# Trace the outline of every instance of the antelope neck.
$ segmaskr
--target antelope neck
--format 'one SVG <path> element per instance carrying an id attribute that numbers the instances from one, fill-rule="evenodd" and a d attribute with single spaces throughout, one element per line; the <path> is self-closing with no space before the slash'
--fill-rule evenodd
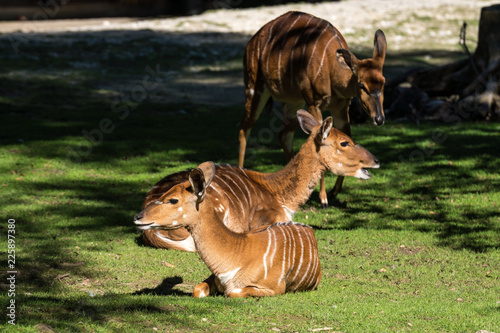
<path id="1" fill-rule="evenodd" d="M 200 204 L 200 208 L 198 212 L 198 219 L 195 223 L 191 224 L 188 228 L 196 244 L 197 251 L 210 270 L 217 276 L 230 270 L 237 268 L 238 263 L 237 254 L 244 253 L 242 252 L 246 236 L 243 234 L 236 233 L 227 228 L 217 215 L 213 208 L 214 204 L 207 196 L 204 201 Z"/>
<path id="2" fill-rule="evenodd" d="M 317 185 L 322 173 L 326 168 L 320 163 L 314 141 L 314 135 L 311 135 L 296 156 L 282 169 L 274 173 L 264 174 L 263 176 L 270 192 L 274 194 L 280 203 L 295 212 L 308 200 L 315 186 Z"/>

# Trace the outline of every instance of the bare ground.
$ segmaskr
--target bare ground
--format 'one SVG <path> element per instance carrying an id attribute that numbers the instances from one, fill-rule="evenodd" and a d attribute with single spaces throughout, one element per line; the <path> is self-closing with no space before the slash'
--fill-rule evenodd
<path id="1" fill-rule="evenodd" d="M 68 71 L 94 69 L 97 65 L 96 57 L 105 57 L 109 49 L 116 45 L 116 56 L 134 61 L 137 54 L 157 53 L 156 45 L 167 45 L 180 60 L 172 67 L 168 67 L 168 79 L 148 97 L 162 103 L 186 103 L 220 105 L 243 105 L 244 95 L 241 68 L 241 60 L 246 42 L 263 24 L 290 10 L 305 11 L 328 20 L 341 31 L 354 52 L 368 53 L 372 44 L 373 34 L 376 29 L 384 29 L 388 42 L 388 56 L 392 56 L 392 70 L 387 71 L 389 77 L 405 67 L 405 63 L 398 65 L 408 52 L 421 53 L 425 62 L 432 63 L 435 54 L 459 52 L 458 35 L 463 20 L 469 23 L 468 35 L 473 44 L 476 37 L 480 8 L 494 3 L 496 1 L 444 0 L 397 1 L 385 0 L 365 1 L 350 0 L 338 2 L 329 2 L 317 4 L 295 4 L 249 9 L 225 9 L 210 11 L 201 15 L 189 17 L 143 19 L 129 18 L 101 18 L 97 19 L 0 22 L 0 40 L 11 44 L 13 58 L 30 59 L 30 46 L 54 45 L 54 54 L 50 55 L 56 60 L 60 55 L 61 49 L 83 42 L 104 47 L 103 53 L 93 53 L 83 60 L 74 61 Z M 129 92 L 139 85 L 146 74 L 146 66 L 155 67 L 154 63 L 144 62 L 140 72 L 128 72 L 117 79 L 95 80 L 96 91 L 105 94 L 115 94 Z M 37 73 L 10 73 L 14 75 L 59 75 L 41 67 Z"/>

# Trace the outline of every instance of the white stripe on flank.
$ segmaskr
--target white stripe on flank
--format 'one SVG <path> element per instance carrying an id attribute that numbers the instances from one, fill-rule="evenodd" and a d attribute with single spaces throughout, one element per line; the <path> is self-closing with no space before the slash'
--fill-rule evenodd
<path id="1" fill-rule="evenodd" d="M 286 254 L 287 246 L 287 237 L 285 232 L 283 229 L 282 225 L 278 225 L 279 228 L 283 234 L 284 240 L 282 244 L 283 248 L 282 268 L 282 271 L 281 276 L 279 280 L 279 283 L 284 280 L 285 276 L 285 263 L 287 258 Z"/>
<path id="2" fill-rule="evenodd" d="M 245 189 L 245 191 L 242 191 L 245 195 L 250 206 L 250 208 L 253 204 L 252 203 L 252 195 L 248 186 L 247 187 L 247 183 L 246 179 L 248 179 L 250 179 L 246 175 L 244 171 L 242 171 L 243 175 L 247 178 L 243 178 L 241 174 L 237 172 L 233 168 L 233 172 L 237 177 L 237 178 L 243 185 Z"/>
<path id="3" fill-rule="evenodd" d="M 308 275 L 311 268 L 312 255 L 311 246 L 311 241 L 309 235 L 310 234 L 306 232 L 307 240 L 308 238 L 309 252 L 309 257 L 308 266 L 306 271 L 302 276 L 301 280 L 298 282 L 297 287 L 299 288 L 302 284 L 304 280 Z"/>
<path id="4" fill-rule="evenodd" d="M 266 201 L 263 196 L 263 192 L 261 188 L 259 188 L 258 184 L 253 183 L 255 182 L 250 182 L 249 185 L 251 185 L 253 189 L 253 193 L 256 195 L 258 195 L 261 200 L 261 201 L 266 202 Z"/>
<path id="5" fill-rule="evenodd" d="M 222 195 L 217 189 L 214 185 L 213 181 L 209 186 L 213 188 L 217 193 L 217 195 L 218 193 L 221 198 L 222 196 Z M 214 199 L 218 201 L 218 198 L 216 198 Z"/>
<path id="6" fill-rule="evenodd" d="M 281 72 L 282 74 L 281 65 L 281 58 L 283 51 L 285 45 L 287 40 L 287 36 L 290 31 L 299 19 L 300 17 L 301 19 L 301 15 L 298 15 L 294 22 L 291 25 L 288 29 L 283 38 L 282 45 L 281 43 L 281 48 L 279 53 L 278 64 L 278 79 L 280 90 L 284 89 L 283 88 L 281 78 Z"/>
<path id="7" fill-rule="evenodd" d="M 313 240 L 310 234 L 311 233 L 307 233 L 310 243 L 309 244 L 309 249 L 311 257 L 311 261 L 313 264 L 311 271 L 307 278 L 304 282 L 304 284 L 306 287 L 310 285 L 311 282 L 309 281 L 314 278 L 317 265 L 316 257 L 315 257 L 313 249 Z"/>
<path id="8" fill-rule="evenodd" d="M 272 235 L 272 239 L 273 239 L 272 243 L 273 247 L 273 251 L 270 257 L 270 261 L 269 259 L 270 264 L 270 268 L 272 268 L 277 247 L 276 235 L 274 230 L 275 229 L 271 228 L 268 230 L 271 231 Z"/>
<path id="9" fill-rule="evenodd" d="M 323 33 L 325 32 L 329 25 L 328 26 L 328 22 L 325 27 L 321 32 L 319 36 L 317 37 L 313 47 L 313 49 L 310 55 L 307 67 L 306 68 L 306 72 L 309 70 L 311 63 L 312 60 L 315 55 L 315 51 L 318 43 L 320 40 Z"/>
<path id="10" fill-rule="evenodd" d="M 337 38 L 339 44 L 339 48 L 344 48 L 344 47 L 342 44 L 342 43 L 338 34 L 338 32 L 336 28 L 332 25 L 331 24 L 332 29 L 335 33 L 335 37 Z M 346 48 L 347 48 L 347 46 L 345 47 Z"/>
<path id="11" fill-rule="evenodd" d="M 301 231 L 303 230 L 298 230 L 298 233 L 297 233 L 300 240 L 301 250 L 300 258 L 298 266 L 296 269 L 296 272 L 292 279 L 292 281 L 295 281 L 299 273 L 303 262 L 304 252 L 304 245 Z"/>
<path id="12" fill-rule="evenodd" d="M 319 259 L 316 257 L 316 253 L 318 253 L 314 251 L 314 236 L 309 233 L 307 233 L 309 238 L 310 238 L 310 246 L 311 260 L 314 264 L 310 274 L 308 278 L 305 283 L 306 287 L 310 286 L 316 277 L 317 276 L 316 272 L 318 268 Z"/>
<path id="13" fill-rule="evenodd" d="M 268 38 L 266 44 L 265 44 L 262 52 L 262 56 L 265 57 L 265 51 L 270 41 L 273 34 L 272 30 L 273 30 L 274 25 L 276 24 L 276 19 L 272 24 L 269 30 L 268 34 Z M 266 61 L 266 73 L 270 72 L 269 71 L 269 63 L 270 55 L 268 55 Z"/>
<path id="14" fill-rule="evenodd" d="M 319 67 L 317 72 L 313 80 L 312 79 L 313 84 L 321 71 L 324 62 L 325 56 L 326 58 L 326 53 L 328 49 L 328 47 L 332 40 L 333 40 L 338 36 L 336 35 L 332 37 L 325 46 L 323 52 L 323 53 Z"/>
<path id="15" fill-rule="evenodd" d="M 307 43 L 313 32 L 317 31 L 315 30 L 324 22 L 321 20 L 319 20 L 317 25 L 314 29 L 310 29 L 313 30 L 308 34 L 306 39 L 304 43 L 304 45 L 302 51 L 302 59 L 306 58 L 305 57 L 305 52 L 308 45 Z M 304 69 L 307 70 L 307 69 L 308 68 Z M 312 57 L 312 54 L 311 55 Z"/>
<path id="16" fill-rule="evenodd" d="M 271 236 L 269 228 L 268 231 L 268 244 L 267 249 L 264 255 L 263 260 L 264 269 L 265 273 L 264 280 L 268 279 L 267 278 L 267 264 L 266 260 L 270 250 L 271 244 Z"/>
<path id="17" fill-rule="evenodd" d="M 241 178 L 239 173 L 232 169 L 228 170 L 227 174 L 231 173 L 232 177 L 228 177 L 235 185 L 239 190 L 241 193 L 241 195 L 245 197 L 247 202 L 249 206 L 251 206 L 251 202 L 248 194 L 247 196 L 248 191 L 245 192 L 238 184 L 235 179 L 237 179 L 241 182 L 242 182 L 245 188 L 246 188 L 246 186 Z"/>
<path id="18" fill-rule="evenodd" d="M 287 281 L 288 279 L 288 275 L 292 272 L 291 268 L 294 268 L 295 264 L 295 253 L 296 245 L 296 240 L 294 234 L 294 229 L 297 229 L 297 227 L 294 223 L 289 229 L 292 237 L 292 240 L 290 246 L 290 253 L 291 261 L 292 261 L 289 267 L 289 271 L 287 274 Z"/>
<path id="19" fill-rule="evenodd" d="M 284 225 L 284 230 L 287 236 L 290 241 L 288 242 L 287 251 L 287 264 L 286 271 L 287 271 L 284 278 L 286 283 L 288 281 L 288 277 L 290 273 L 290 268 L 292 267 L 292 263 L 291 262 L 293 258 L 294 257 L 292 253 L 294 245 L 294 241 L 293 232 L 291 229 L 293 225 L 287 226 L 289 225 L 285 226 Z"/>
<path id="20" fill-rule="evenodd" d="M 309 19 L 305 25 L 301 32 L 296 38 L 291 51 L 290 56 L 290 71 L 291 87 L 293 87 L 293 84 L 295 81 L 293 77 L 293 57 L 296 47 L 298 41 L 303 34 L 304 31 L 308 26 L 313 16 L 310 16 Z"/>
<path id="21" fill-rule="evenodd" d="M 241 209 L 241 210 L 244 214 L 246 212 L 242 203 L 238 198 L 236 194 L 230 186 L 225 182 L 223 178 L 216 174 L 214 178 L 218 178 L 221 182 L 225 184 L 226 186 L 234 196 L 235 199 L 238 199 Z M 234 206 L 235 201 L 229 194 L 227 191 L 226 194 L 227 198 L 233 203 Z"/>

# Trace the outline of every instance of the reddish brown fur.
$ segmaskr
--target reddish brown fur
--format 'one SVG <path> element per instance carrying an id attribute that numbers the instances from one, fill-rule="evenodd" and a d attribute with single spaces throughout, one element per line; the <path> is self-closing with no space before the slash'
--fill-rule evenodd
<path id="1" fill-rule="evenodd" d="M 239 166 L 243 166 L 247 140 L 251 130 L 267 101 L 270 97 L 284 104 L 284 126 L 279 135 L 280 142 L 288 159 L 293 156 L 292 145 L 293 135 L 298 123 L 295 114 L 296 110 L 302 107 L 305 102 L 308 106 L 308 111 L 318 120 L 322 119 L 321 110 L 330 110 L 336 127 L 351 136 L 348 109 L 352 97 L 356 96 L 375 124 L 380 125 L 384 122 L 383 103 L 383 90 L 385 81 L 382 72 L 386 49 L 385 35 L 380 30 L 375 33 L 374 54 L 372 59 L 358 60 L 348 49 L 347 42 L 336 28 L 326 21 L 305 13 L 295 12 L 288 12 L 263 26 L 251 39 L 247 44 L 244 61 L 244 78 L 246 90 L 245 114 L 242 120 L 239 136 L 240 143 Z M 323 205 L 328 205 L 322 178 L 320 197 Z M 343 177 L 339 177 L 335 189 L 336 194 L 340 190 Z"/>
<path id="2" fill-rule="evenodd" d="M 216 211 L 217 201 L 206 192 L 216 172 L 212 162 L 205 162 L 191 172 L 189 181 L 175 185 L 161 197 L 157 203 L 149 206 L 136 216 L 135 224 L 141 228 L 159 228 L 172 229 L 184 227 L 191 233 L 201 257 L 214 275 L 194 288 L 193 297 L 203 297 L 218 291 L 230 297 L 271 296 L 295 291 L 314 290 L 320 282 L 321 270 L 316 241 L 313 229 L 305 225 L 294 223 L 279 223 L 247 233 L 236 233 L 227 228 Z"/>
<path id="3" fill-rule="evenodd" d="M 298 114 L 302 127 L 310 136 L 297 155 L 281 171 L 266 174 L 227 165 L 216 166 L 214 179 L 207 189 L 207 195 L 217 205 L 213 207 L 229 229 L 236 232 L 244 232 L 278 222 L 291 220 L 294 213 L 306 202 L 324 170 L 329 170 L 338 175 L 364 177 L 369 177 L 361 173 L 362 169 L 378 167 L 378 160 L 365 149 L 352 141 L 348 136 L 332 127 L 331 117 L 320 123 L 307 112 L 299 110 Z M 171 230 L 145 230 L 143 236 L 148 243 L 158 247 L 195 251 L 193 243 L 188 240 L 190 234 L 184 229 Z M 150 206 L 176 184 L 187 181 L 188 171 L 166 177 L 154 186 L 148 194 L 142 209 Z M 164 239 L 177 240 L 177 242 L 165 242 Z"/>

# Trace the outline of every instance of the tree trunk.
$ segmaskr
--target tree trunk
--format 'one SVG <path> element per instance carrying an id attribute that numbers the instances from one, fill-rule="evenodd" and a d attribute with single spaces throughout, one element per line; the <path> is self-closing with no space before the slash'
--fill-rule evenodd
<path id="1" fill-rule="evenodd" d="M 431 69 L 423 70 L 408 74 L 405 81 L 411 86 L 403 89 L 417 89 L 432 98 L 437 99 L 446 103 L 434 103 L 435 108 L 434 113 L 439 113 L 444 107 L 449 114 L 450 109 L 463 116 L 465 111 L 469 116 L 474 114 L 486 119 L 500 119 L 500 98 L 499 94 L 500 62 L 500 4 L 482 8 L 480 20 L 477 47 L 473 55 L 469 55 L 469 59 L 463 60 L 450 64 Z M 468 53 L 467 47 L 465 43 L 465 24 L 463 25 L 462 38 L 464 49 Z M 399 85 L 401 80 L 394 85 Z M 410 94 L 399 94 L 399 96 Z M 430 110 L 420 110 L 425 112 Z"/>

